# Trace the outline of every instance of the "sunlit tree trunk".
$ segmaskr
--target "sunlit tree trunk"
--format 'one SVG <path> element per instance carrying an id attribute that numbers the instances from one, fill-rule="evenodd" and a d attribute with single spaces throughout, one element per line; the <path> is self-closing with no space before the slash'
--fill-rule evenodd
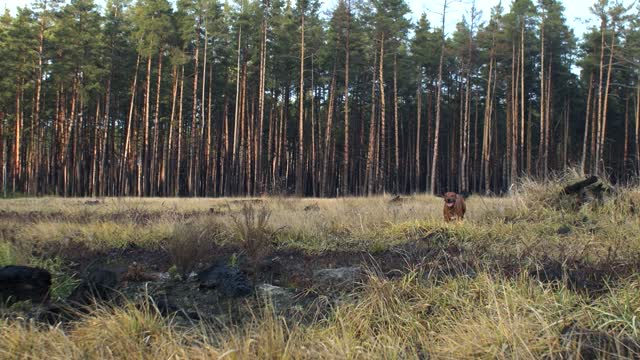
<path id="1" fill-rule="evenodd" d="M 437 92 L 436 103 L 435 136 L 434 134 L 433 159 L 431 165 L 431 175 L 430 190 L 431 194 L 435 194 L 437 190 L 436 187 L 437 175 L 437 166 L 439 147 L 439 138 L 441 114 L 442 79 L 443 66 L 445 47 L 445 37 L 444 33 L 445 23 L 445 19 L 448 1 L 445 0 L 443 5 L 442 22 L 442 35 L 440 51 L 441 51 L 438 70 Z"/>
<path id="2" fill-rule="evenodd" d="M 385 112 L 386 108 L 385 97 L 384 72 L 383 74 L 384 66 L 384 48 L 385 38 L 384 34 L 381 34 L 380 45 L 379 74 L 380 107 L 380 127 L 379 131 L 380 135 L 379 140 L 379 146 L 377 151 L 379 152 L 378 161 L 379 166 L 376 175 L 378 187 L 378 192 L 385 191 L 386 189 L 386 173 L 385 162 L 387 153 L 386 144 L 386 116 Z"/>
<path id="3" fill-rule="evenodd" d="M 128 117 L 127 126 L 124 137 L 125 137 L 125 141 L 121 158 L 122 158 L 120 179 L 121 187 L 121 194 L 124 196 L 129 195 L 127 166 L 129 158 L 128 159 L 131 143 L 131 137 L 134 107 L 135 105 L 135 97 L 137 86 L 138 71 L 140 59 L 140 54 L 137 57 L 133 82 L 131 88 L 131 98 Z"/>
<path id="4" fill-rule="evenodd" d="M 148 56 L 145 90 L 145 97 L 143 130 L 144 144 L 143 142 L 142 155 L 143 165 L 138 177 L 142 179 L 142 186 L 139 190 L 139 196 L 144 196 L 149 195 L 150 177 L 150 165 L 152 160 L 150 152 L 149 133 L 150 101 L 151 75 L 152 56 Z"/>
<path id="5" fill-rule="evenodd" d="M 321 196 L 327 197 L 329 193 L 328 178 L 328 167 L 329 163 L 330 147 L 332 143 L 333 112 L 336 86 L 336 71 L 334 67 L 329 93 L 329 100 L 327 112 L 327 120 L 324 135 L 325 139 L 322 170 L 321 191 Z"/>
<path id="6" fill-rule="evenodd" d="M 200 45 L 198 40 L 195 47 L 194 62 L 194 69 L 192 95 L 192 113 L 189 150 L 189 162 L 187 184 L 188 182 L 188 192 L 189 196 L 197 196 L 198 194 L 196 183 L 197 167 L 196 161 L 197 143 L 196 135 L 198 132 L 198 96 L 197 92 L 198 90 L 199 68 L 199 49 Z"/>
<path id="7" fill-rule="evenodd" d="M 255 166 L 255 179 L 256 177 L 254 193 L 264 191 L 263 176 L 263 145 L 264 141 L 263 137 L 264 131 L 264 120 L 265 98 L 265 85 L 266 63 L 266 50 L 267 28 L 267 23 L 266 14 L 263 14 L 261 25 L 260 58 L 259 80 L 258 117 L 259 126 L 258 127 L 258 135 L 257 156 Z M 265 9 L 270 5 L 268 0 L 263 3 Z"/>
<path id="8" fill-rule="evenodd" d="M 179 105 L 178 116 L 178 120 L 177 131 L 178 131 L 176 148 L 177 148 L 176 164 L 176 168 L 174 188 L 174 196 L 179 196 L 182 183 L 182 147 L 183 119 L 183 111 L 184 89 L 184 65 L 181 66 L 180 85 Z"/>
<path id="9" fill-rule="evenodd" d="M 99 172 L 98 170 L 100 186 L 98 191 L 98 195 L 105 196 L 109 185 L 113 180 L 107 175 L 106 169 L 108 157 L 107 153 L 109 132 L 112 132 L 116 130 L 111 125 L 110 117 L 111 97 L 111 88 L 112 78 L 111 80 L 111 73 L 107 81 L 105 99 L 104 120 L 103 122 L 104 126 L 102 138 L 102 148 L 100 152 L 99 167 Z"/>
<path id="10" fill-rule="evenodd" d="M 492 48 L 489 63 L 489 67 L 487 89 L 485 104 L 484 117 L 483 142 L 482 161 L 483 165 L 482 168 L 482 172 L 484 176 L 484 191 L 489 193 L 491 184 L 491 169 L 490 165 L 491 157 L 491 134 L 492 126 L 491 124 L 493 103 L 492 105 L 493 83 L 494 52 Z"/>
<path id="11" fill-rule="evenodd" d="M 611 42 L 610 46 L 609 61 L 607 69 L 607 77 L 605 87 L 605 93 L 603 101 L 603 105 L 601 117 L 601 122 L 602 124 L 600 128 L 599 142 L 597 146 L 598 150 L 596 154 L 597 161 L 596 162 L 599 170 L 601 167 L 600 162 L 604 155 L 604 145 L 606 134 L 608 104 L 608 102 L 613 62 L 615 43 L 616 32 L 615 31 L 615 24 L 614 26 L 614 30 L 612 33 Z M 602 168 L 604 169 L 604 164 L 602 164 Z"/>
<path id="12" fill-rule="evenodd" d="M 589 127 L 591 112 L 591 107 L 593 88 L 593 72 L 591 72 L 589 77 L 588 88 L 588 93 L 586 105 L 586 114 L 585 119 L 583 140 L 582 153 L 580 169 L 582 174 L 585 174 L 586 167 L 586 163 L 588 147 L 588 143 Z"/>
<path id="13" fill-rule="evenodd" d="M 601 25 L 600 29 L 601 33 L 600 56 L 599 72 L 598 89 L 598 93 L 597 97 L 598 101 L 597 118 L 596 122 L 597 126 L 595 129 L 596 133 L 595 142 L 595 150 L 592 156 L 594 156 L 593 165 L 593 173 L 597 175 L 599 172 L 600 164 L 599 166 L 600 158 L 600 140 L 603 115 L 602 109 L 603 107 L 603 97 L 602 88 L 603 84 L 604 64 L 605 31 L 606 21 L 605 17 L 601 16 Z"/>
<path id="14" fill-rule="evenodd" d="M 378 58 L 375 49 L 373 56 L 374 62 L 372 77 L 371 96 L 371 110 L 368 147 L 365 174 L 365 184 L 367 188 L 367 194 L 372 195 L 374 191 L 376 183 L 374 167 L 375 157 L 375 150 L 377 146 L 376 125 L 376 103 L 375 99 L 376 89 L 376 84 L 375 77 L 376 79 L 377 62 Z"/>

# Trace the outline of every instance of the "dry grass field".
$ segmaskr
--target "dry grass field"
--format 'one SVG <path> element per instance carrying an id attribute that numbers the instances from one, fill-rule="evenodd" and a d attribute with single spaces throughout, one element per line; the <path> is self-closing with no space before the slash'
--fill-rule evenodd
<path id="1" fill-rule="evenodd" d="M 427 196 L 321 199 L 274 198 L 230 199 L 73 199 L 49 198 L 0 200 L 0 265 L 21 264 L 43 267 L 53 274 L 50 303 L 63 304 L 89 270 L 101 267 L 118 273 L 118 300 L 98 302 L 59 320 L 41 320 L 45 306 L 22 302 L 0 305 L 0 358 L 31 359 L 180 359 L 184 358 L 277 359 L 328 359 L 415 358 L 458 359 L 623 358 L 640 356 L 640 191 L 624 188 L 602 200 L 578 206 L 572 197 L 559 195 L 565 178 L 545 183 L 523 182 L 511 196 L 500 198 L 472 196 L 467 200 L 467 217 L 463 222 L 443 223 L 441 198 Z M 227 296 L 219 289 L 209 290 L 196 286 L 193 274 L 217 262 L 245 274 L 254 290 L 248 296 Z M 353 283 L 322 282 L 322 270 L 357 268 Z M 170 300 L 175 311 L 165 311 L 159 295 Z M 153 276 L 131 276 L 133 270 Z"/>

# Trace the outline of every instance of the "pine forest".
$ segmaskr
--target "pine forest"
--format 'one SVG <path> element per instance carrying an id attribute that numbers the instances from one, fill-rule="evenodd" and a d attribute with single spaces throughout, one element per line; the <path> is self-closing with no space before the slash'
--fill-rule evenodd
<path id="1" fill-rule="evenodd" d="M 327 13 L 318 0 L 176 0 L 109 0 L 99 4 L 92 0 L 36 0 L 31 4 L 0 16 L 0 186 L 4 195 L 104 196 L 254 196 L 269 194 L 327 197 L 399 193 L 461 191 L 496 194 L 506 192 L 522 178 L 542 179 L 572 167 L 585 174 L 606 175 L 615 183 L 634 183 L 640 168 L 640 6 L 597 0 L 590 9 L 595 24 L 579 39 L 569 25 L 560 0 L 515 0 L 506 6 L 497 2 L 489 14 L 482 14 L 471 2 L 463 13 L 452 14 L 450 0 L 440 2 L 438 23 L 430 23 L 425 14 L 413 21 L 406 0 L 338 0 Z M 454 28 L 443 31 L 450 16 L 461 17 Z"/>

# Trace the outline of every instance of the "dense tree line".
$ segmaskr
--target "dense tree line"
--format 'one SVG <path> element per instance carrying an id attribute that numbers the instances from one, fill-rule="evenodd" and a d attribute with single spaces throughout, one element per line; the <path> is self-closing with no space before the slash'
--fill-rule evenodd
<path id="1" fill-rule="evenodd" d="M 600 0 L 591 9 L 599 23 L 578 40 L 567 26 L 560 0 L 513 0 L 508 13 L 499 4 L 485 17 L 472 6 L 450 35 L 443 32 L 448 6 L 442 3 L 442 23 L 434 27 L 423 14 L 415 24 L 409 21 L 409 8 L 403 0 L 340 0 L 330 14 L 321 14 L 318 0 L 240 0 L 232 4 L 215 0 L 177 0 L 174 7 L 168 0 L 108 0 L 103 10 L 91 0 L 37 0 L 31 5 L 0 17 L 0 183 L 5 195 L 15 193 L 78 196 L 222 196 L 270 193 L 293 193 L 311 196 L 362 195 L 386 192 L 441 191 L 445 189 L 499 192 L 509 188 L 521 176 L 543 177 L 573 165 L 588 173 L 608 173 L 616 181 L 629 181 L 640 169 L 640 9 Z"/>

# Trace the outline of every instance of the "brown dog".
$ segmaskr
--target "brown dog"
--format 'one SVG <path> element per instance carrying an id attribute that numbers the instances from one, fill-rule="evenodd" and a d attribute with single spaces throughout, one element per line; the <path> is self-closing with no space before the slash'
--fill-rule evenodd
<path id="1" fill-rule="evenodd" d="M 456 192 L 448 192 L 443 195 L 445 203 L 443 210 L 444 219 L 447 223 L 454 219 L 463 220 L 466 210 L 466 205 L 463 196 L 455 193 Z"/>

